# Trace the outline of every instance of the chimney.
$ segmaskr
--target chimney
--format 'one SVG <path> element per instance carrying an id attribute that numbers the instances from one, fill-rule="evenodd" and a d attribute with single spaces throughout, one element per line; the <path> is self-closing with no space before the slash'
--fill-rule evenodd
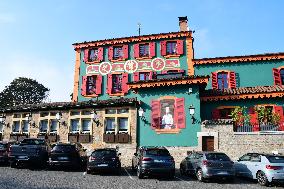
<path id="1" fill-rule="evenodd" d="M 183 17 L 179 17 L 178 16 L 179 20 L 180 31 L 189 31 L 188 22 L 187 16 Z"/>

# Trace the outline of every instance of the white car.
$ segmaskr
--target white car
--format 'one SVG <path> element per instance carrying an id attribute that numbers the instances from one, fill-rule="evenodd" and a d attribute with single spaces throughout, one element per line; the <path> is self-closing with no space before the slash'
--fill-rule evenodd
<path id="1" fill-rule="evenodd" d="M 240 159 L 236 162 L 235 163 L 235 167 L 236 175 L 239 176 L 247 177 L 253 179 L 257 179 L 258 183 L 261 185 L 268 185 L 272 182 L 284 182 L 284 156 L 278 155 L 268 154 L 252 153 L 248 153 L 239 158 Z"/>

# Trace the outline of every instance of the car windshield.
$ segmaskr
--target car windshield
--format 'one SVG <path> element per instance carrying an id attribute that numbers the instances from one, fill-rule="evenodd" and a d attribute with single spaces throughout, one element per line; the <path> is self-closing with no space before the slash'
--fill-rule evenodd
<path id="1" fill-rule="evenodd" d="M 21 144 L 30 145 L 44 145 L 45 143 L 45 141 L 43 140 L 38 140 L 34 139 L 32 140 L 28 139 L 24 139 L 21 143 Z"/>
<path id="2" fill-rule="evenodd" d="M 206 155 L 206 159 L 208 160 L 223 161 L 230 161 L 230 159 L 226 154 L 220 153 L 209 153 L 207 154 Z"/>
<path id="3" fill-rule="evenodd" d="M 76 151 L 76 149 L 74 145 L 58 145 L 54 146 L 52 150 L 55 151 L 67 152 Z"/>
<path id="4" fill-rule="evenodd" d="M 284 163 L 284 156 L 266 156 L 270 163 Z"/>
<path id="5" fill-rule="evenodd" d="M 169 150 L 161 149 L 149 149 L 145 151 L 145 155 L 160 156 L 169 156 L 170 155 L 168 151 Z"/>
<path id="6" fill-rule="evenodd" d="M 96 158 L 107 157 L 116 157 L 116 151 L 114 150 L 97 150 L 92 153 L 92 157 L 98 157 Z"/>

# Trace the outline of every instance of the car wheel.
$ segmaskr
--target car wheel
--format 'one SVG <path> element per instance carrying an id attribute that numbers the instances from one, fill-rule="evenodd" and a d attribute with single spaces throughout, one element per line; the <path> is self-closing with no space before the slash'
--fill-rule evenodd
<path id="1" fill-rule="evenodd" d="M 259 171 L 257 174 L 257 179 L 258 183 L 262 186 L 267 186 L 269 183 L 267 178 L 264 172 L 263 171 Z"/>
<path id="2" fill-rule="evenodd" d="M 143 179 L 144 177 L 144 176 L 140 167 L 141 166 L 137 166 L 137 175 L 139 179 Z"/>
<path id="3" fill-rule="evenodd" d="M 16 162 L 11 162 L 10 165 L 11 168 L 17 168 L 17 166 Z"/>
<path id="4" fill-rule="evenodd" d="M 203 182 L 204 181 L 202 169 L 198 169 L 196 173 L 196 178 L 197 176 L 198 181 Z"/>

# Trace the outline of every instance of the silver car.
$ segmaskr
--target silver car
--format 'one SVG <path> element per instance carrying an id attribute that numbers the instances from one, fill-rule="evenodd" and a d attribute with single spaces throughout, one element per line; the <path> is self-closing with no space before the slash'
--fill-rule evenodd
<path id="1" fill-rule="evenodd" d="M 187 157 L 181 162 L 180 167 L 180 173 L 183 175 L 188 174 L 192 175 L 196 175 L 197 179 L 200 181 L 204 181 L 205 179 L 214 178 L 220 178 L 229 180 L 233 181 L 235 176 L 234 163 L 230 159 L 225 153 L 217 152 L 193 152 L 192 154 Z"/>
<path id="2" fill-rule="evenodd" d="M 239 159 L 235 164 L 236 175 L 245 177 L 253 179 L 257 179 L 258 183 L 261 185 L 268 185 L 272 182 L 278 181 L 283 182 L 284 180 L 284 156 L 278 155 L 267 154 L 253 153 L 248 153 L 239 158 Z"/>

